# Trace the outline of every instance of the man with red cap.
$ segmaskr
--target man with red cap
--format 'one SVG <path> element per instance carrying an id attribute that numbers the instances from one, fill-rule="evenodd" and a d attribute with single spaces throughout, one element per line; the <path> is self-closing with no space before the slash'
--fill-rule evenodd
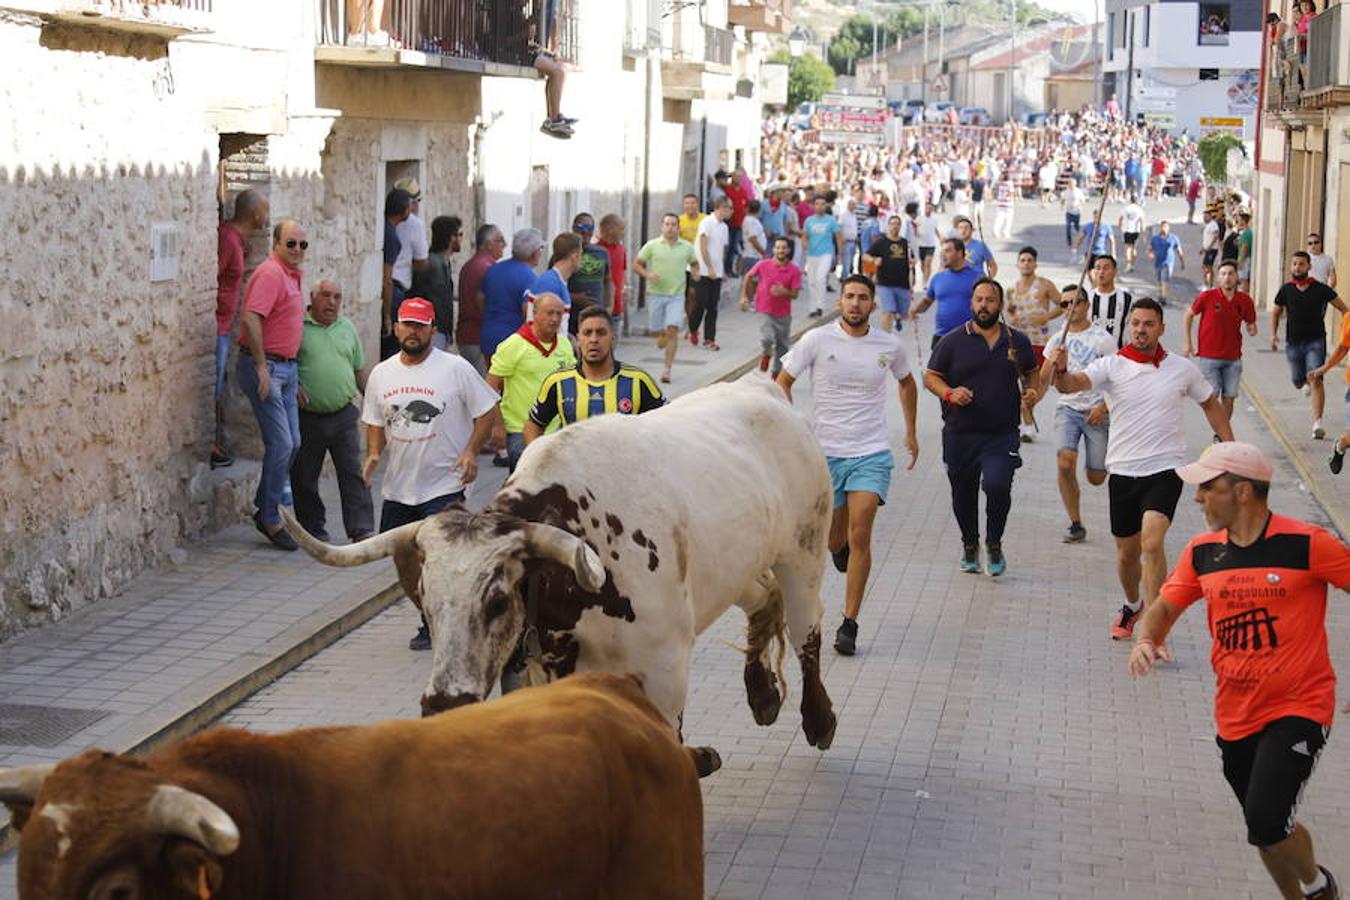
<path id="1" fill-rule="evenodd" d="M 1191 540 L 1161 589 L 1158 602 L 1150 605 L 1138 624 L 1128 667 L 1132 676 L 1146 675 L 1158 661 L 1171 659 L 1163 641 L 1188 606 L 1204 598 L 1213 645 L 1210 659 L 1216 675 L 1215 715 L 1224 774 L 1242 807 L 1249 837 L 1285 900 L 1333 900 L 1341 895 L 1330 871 L 1316 863 L 1309 829 L 1296 821 L 1297 805 L 1328 736 L 1335 709 L 1335 675 L 1329 657 L 1325 625 L 1328 585 L 1350 591 L 1350 548 L 1323 528 L 1270 512 L 1267 502 L 1273 465 L 1251 444 L 1230 441 L 1209 446 L 1196 461 L 1175 470 L 1184 482 L 1196 485 L 1196 498 L 1211 529 Z"/>
<path id="2" fill-rule="evenodd" d="M 388 462 L 382 482 L 381 532 L 431 516 L 453 503 L 463 503 L 466 487 L 477 478 L 477 455 L 499 417 L 498 398 L 466 359 L 432 347 L 436 310 L 429 300 L 409 297 L 399 305 L 394 332 L 401 352 L 377 364 L 367 379 L 362 417 L 366 429 L 367 453 L 361 473 L 368 488 L 383 452 L 388 447 Z M 409 647 L 415 650 L 431 649 L 429 633 L 425 620 Z"/>

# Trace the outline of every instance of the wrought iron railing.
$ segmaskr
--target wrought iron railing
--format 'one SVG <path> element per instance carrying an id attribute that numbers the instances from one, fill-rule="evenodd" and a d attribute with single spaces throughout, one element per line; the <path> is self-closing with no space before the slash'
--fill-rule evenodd
<path id="1" fill-rule="evenodd" d="M 554 53 L 563 60 L 574 61 L 578 58 L 578 31 L 574 0 L 318 0 L 319 45 L 323 46 L 390 47 L 466 59 L 522 66 L 531 65 L 539 47 L 552 47 Z M 186 2 L 212 2 L 208 0 L 186 0 Z"/>

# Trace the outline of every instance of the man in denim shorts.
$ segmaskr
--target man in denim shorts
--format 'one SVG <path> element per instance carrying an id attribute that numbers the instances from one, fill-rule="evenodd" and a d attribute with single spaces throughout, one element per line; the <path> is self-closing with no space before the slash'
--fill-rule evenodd
<path id="1" fill-rule="evenodd" d="M 1099 486 L 1105 482 L 1108 474 L 1105 462 L 1109 435 L 1109 419 L 1105 402 L 1100 390 L 1090 389 L 1061 394 L 1055 408 L 1054 425 L 1058 443 L 1058 487 L 1070 524 L 1062 539 L 1066 544 L 1084 541 L 1087 534 L 1081 521 L 1080 490 L 1076 475 L 1079 442 L 1083 443 L 1085 450 L 1085 474 L 1090 485 Z M 1090 317 L 1087 294 L 1077 285 L 1065 285 L 1059 303 L 1069 316 L 1066 330 L 1053 334 L 1047 342 L 1046 352 L 1061 346 L 1067 346 L 1069 372 L 1081 371 L 1097 358 L 1113 354 L 1116 350 L 1115 338 Z M 1042 381 L 1047 384 L 1054 374 L 1048 361 L 1042 366 Z"/>
<path id="2" fill-rule="evenodd" d="M 1236 262 L 1225 260 L 1217 269 L 1218 287 L 1199 293 L 1183 319 L 1186 357 L 1195 357 L 1195 362 L 1220 397 L 1230 420 L 1238 393 L 1242 369 L 1242 327 L 1245 323 L 1248 334 L 1254 337 L 1257 333 L 1255 305 L 1251 297 L 1237 289 L 1238 273 Z M 1191 340 L 1191 325 L 1196 316 L 1200 318 L 1197 354 Z"/>

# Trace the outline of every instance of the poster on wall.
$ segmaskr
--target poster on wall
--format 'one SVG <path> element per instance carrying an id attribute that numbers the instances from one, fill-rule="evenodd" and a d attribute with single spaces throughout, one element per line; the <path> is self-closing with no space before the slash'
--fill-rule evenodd
<path id="1" fill-rule="evenodd" d="M 1228 46 L 1231 18 L 1231 4 L 1227 2 L 1201 2 L 1199 6 L 1199 23 L 1198 44 L 1202 46 Z"/>
<path id="2" fill-rule="evenodd" d="M 1231 79 L 1227 88 L 1228 110 L 1230 114 L 1253 114 L 1257 108 L 1259 97 L 1259 70 L 1249 69 L 1239 73 Z"/>

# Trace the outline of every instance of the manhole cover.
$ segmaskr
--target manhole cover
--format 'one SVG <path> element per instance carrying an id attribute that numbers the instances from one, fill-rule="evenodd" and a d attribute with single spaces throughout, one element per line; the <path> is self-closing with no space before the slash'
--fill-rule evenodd
<path id="1" fill-rule="evenodd" d="M 0 745 L 48 747 L 57 747 L 85 728 L 97 722 L 108 715 L 108 711 L 73 708 L 59 708 L 20 704 L 0 704 Z"/>

